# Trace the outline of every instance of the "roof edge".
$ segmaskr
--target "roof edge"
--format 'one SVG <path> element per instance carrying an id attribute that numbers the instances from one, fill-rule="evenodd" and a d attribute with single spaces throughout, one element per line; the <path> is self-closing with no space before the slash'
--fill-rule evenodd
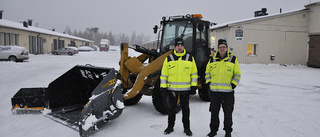
<path id="1" fill-rule="evenodd" d="M 263 19 L 271 18 L 279 16 L 282 16 L 295 13 L 300 12 L 304 12 L 310 10 L 307 8 L 303 9 L 296 10 L 280 13 L 274 14 L 263 16 L 256 17 L 250 18 L 245 19 L 231 22 L 223 23 L 219 25 L 216 25 L 210 28 L 211 29 L 218 29 L 226 27 L 231 26 L 242 23 L 258 20 Z"/>

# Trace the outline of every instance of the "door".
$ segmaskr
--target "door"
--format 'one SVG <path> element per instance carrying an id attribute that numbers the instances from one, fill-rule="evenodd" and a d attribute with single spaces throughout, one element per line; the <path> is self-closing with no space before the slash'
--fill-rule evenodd
<path id="1" fill-rule="evenodd" d="M 310 67 L 315 67 L 320 68 L 320 35 L 310 35 L 309 38 L 310 39 L 309 44 L 309 54 L 308 61 L 307 65 Z"/>
<path id="2" fill-rule="evenodd" d="M 53 44 L 54 42 L 54 46 L 53 50 L 57 50 L 58 48 L 58 44 L 57 39 L 54 39 Z"/>
<path id="3" fill-rule="evenodd" d="M 38 37 L 37 40 L 37 54 L 43 54 L 43 38 L 42 37 Z"/>
<path id="4" fill-rule="evenodd" d="M 29 36 L 29 53 L 32 54 L 36 54 L 36 37 L 34 36 Z"/>

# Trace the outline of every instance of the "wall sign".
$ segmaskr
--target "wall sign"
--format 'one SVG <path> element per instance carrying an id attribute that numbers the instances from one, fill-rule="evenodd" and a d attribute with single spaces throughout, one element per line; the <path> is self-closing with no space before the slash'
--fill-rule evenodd
<path id="1" fill-rule="evenodd" d="M 241 29 L 237 29 L 235 32 L 235 38 L 236 42 L 242 42 L 243 38 L 243 30 Z"/>

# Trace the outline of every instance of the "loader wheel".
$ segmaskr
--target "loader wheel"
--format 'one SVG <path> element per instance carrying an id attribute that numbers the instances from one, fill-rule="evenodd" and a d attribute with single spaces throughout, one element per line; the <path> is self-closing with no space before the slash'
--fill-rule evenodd
<path id="1" fill-rule="evenodd" d="M 161 94 L 159 88 L 158 90 L 155 88 L 154 88 L 152 96 L 152 101 L 154 106 L 156 110 L 162 114 L 167 114 L 167 112 L 164 104 L 162 95 Z"/>
<path id="2" fill-rule="evenodd" d="M 152 97 L 152 101 L 154 106 L 156 110 L 162 114 L 167 114 L 166 106 L 165 105 L 164 100 L 164 96 L 165 95 L 161 94 L 160 89 L 160 84 L 159 79 L 158 81 L 155 85 L 154 89 L 153 90 Z M 179 112 L 181 108 L 180 104 L 179 103 L 176 109 L 176 113 L 178 113 Z"/>
<path id="3" fill-rule="evenodd" d="M 138 103 L 142 97 L 142 94 L 137 94 L 136 96 L 130 99 L 124 100 L 124 105 L 131 106 L 129 105 L 134 105 Z M 125 94 L 127 91 L 127 89 L 123 88 L 122 89 L 122 94 Z M 121 87 L 123 87 L 122 84 Z"/>
<path id="4" fill-rule="evenodd" d="M 209 90 L 207 85 L 205 84 L 204 83 L 201 89 L 198 89 L 199 93 L 198 93 L 201 100 L 208 102 L 210 101 L 209 98 Z"/>

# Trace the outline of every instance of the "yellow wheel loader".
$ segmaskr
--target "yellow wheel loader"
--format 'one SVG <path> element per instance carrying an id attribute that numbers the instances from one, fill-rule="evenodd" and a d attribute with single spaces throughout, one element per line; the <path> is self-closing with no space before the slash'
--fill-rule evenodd
<path id="1" fill-rule="evenodd" d="M 28 88 L 21 88 L 11 99 L 13 114 L 37 114 L 42 113 L 46 116 L 73 129 L 77 130 L 81 136 L 89 136 L 92 132 L 97 130 L 109 120 L 112 120 L 120 116 L 125 105 L 133 105 L 139 102 L 143 95 L 152 95 L 153 102 L 155 109 L 161 113 L 166 114 L 166 109 L 170 104 L 166 103 L 166 99 L 160 91 L 160 76 L 162 65 L 166 57 L 171 54 L 174 48 L 174 40 L 179 37 L 184 39 L 184 46 L 187 52 L 194 56 L 198 71 L 198 92 L 201 99 L 208 102 L 208 91 L 205 85 L 205 68 L 210 54 L 209 43 L 209 30 L 210 22 L 202 20 L 202 15 L 198 14 L 188 15 L 182 16 L 177 16 L 163 17 L 158 35 L 159 41 L 154 49 L 150 50 L 138 45 L 129 46 L 142 54 L 136 57 L 128 57 L 128 51 L 129 45 L 126 43 L 121 44 L 121 51 L 120 70 L 118 71 L 112 68 L 97 67 L 89 65 L 82 66 L 78 65 L 68 71 L 49 84 L 48 87 Z M 154 33 L 158 32 L 159 26 L 154 26 Z"/>
<path id="2" fill-rule="evenodd" d="M 138 103 L 143 94 L 152 96 L 154 108 L 161 113 L 165 114 L 168 105 L 160 92 L 160 81 L 159 79 L 163 62 L 168 55 L 172 54 L 174 47 L 174 40 L 179 37 L 183 39 L 186 52 L 194 56 L 198 71 L 198 92 L 201 99 L 208 102 L 208 91 L 206 86 L 204 86 L 205 82 L 205 68 L 210 54 L 209 41 L 209 30 L 210 22 L 202 20 L 202 14 L 195 14 L 191 15 L 189 14 L 185 16 L 170 16 L 169 18 L 163 17 L 160 23 L 162 28 L 159 32 L 160 42 L 157 44 L 156 49 L 149 50 L 137 45 L 130 47 L 143 54 L 137 57 L 128 57 L 128 43 L 121 44 L 121 52 L 120 69 L 117 77 L 121 80 L 124 97 L 124 105 L 132 105 Z M 154 32 L 157 33 L 158 29 L 158 25 L 154 27 Z M 150 63 L 144 64 L 144 63 L 147 59 Z"/>

